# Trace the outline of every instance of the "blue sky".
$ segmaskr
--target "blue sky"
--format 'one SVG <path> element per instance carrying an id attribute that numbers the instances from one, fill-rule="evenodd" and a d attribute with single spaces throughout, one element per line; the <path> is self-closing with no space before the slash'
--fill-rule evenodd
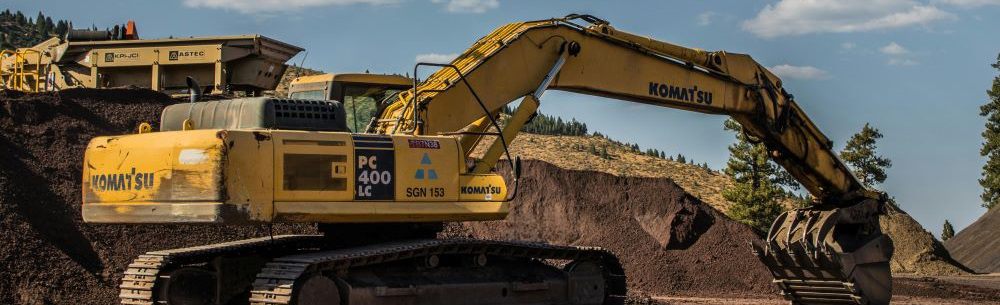
<path id="1" fill-rule="evenodd" d="M 70 19 L 77 27 L 95 25 L 101 28 L 136 19 L 142 37 L 261 34 L 306 48 L 305 66 L 332 72 L 365 71 L 381 73 L 406 73 L 418 59 L 447 58 L 461 52 L 478 38 L 505 23 L 562 16 L 569 13 L 589 13 L 605 19 L 620 29 L 691 47 L 745 53 L 782 75 L 790 92 L 839 149 L 848 137 L 869 121 L 886 136 L 879 144 L 880 152 L 895 162 L 882 188 L 897 198 L 900 205 L 936 235 L 947 218 L 960 230 L 981 216 L 978 179 L 984 159 L 978 155 L 984 122 L 977 108 L 986 101 L 985 93 L 997 71 L 989 67 L 1000 51 L 1000 0 L 838 0 L 704 1 L 633 1 L 399 0 L 100 0 L 82 1 L 12 0 L 5 6 L 34 16 L 40 10 L 56 19 Z M 686 156 L 716 169 L 723 168 L 733 136 L 721 129 L 722 117 L 691 113 L 562 92 L 546 93 L 540 111 L 586 122 L 592 128 L 614 138 Z"/>

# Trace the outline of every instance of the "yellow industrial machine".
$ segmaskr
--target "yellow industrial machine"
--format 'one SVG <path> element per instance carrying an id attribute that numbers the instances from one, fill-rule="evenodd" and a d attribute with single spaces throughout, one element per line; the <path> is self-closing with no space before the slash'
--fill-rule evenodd
<path id="1" fill-rule="evenodd" d="M 209 85 L 206 92 L 215 93 L 241 91 L 259 95 L 261 91 L 274 89 L 287 67 L 285 62 L 300 52 L 301 48 L 259 35 L 157 39 L 138 40 L 137 33 L 124 32 L 120 35 L 107 31 L 71 30 L 67 36 L 52 38 L 30 48 L 22 48 L 0 54 L 0 89 L 34 92 L 79 88 L 141 87 L 159 91 L 185 90 L 185 78 L 191 76 L 201 83 Z M 134 30 L 134 24 L 130 23 L 129 29 Z"/>
<path id="2" fill-rule="evenodd" d="M 503 219 L 516 192 L 520 170 L 506 148 L 534 112 L 545 89 L 558 89 L 691 111 L 732 116 L 771 150 L 771 155 L 817 198 L 815 206 L 785 213 L 772 227 L 765 244 L 753 246 L 785 295 L 793 304 L 887 304 L 891 297 L 889 265 L 893 243 L 879 230 L 878 217 L 887 196 L 865 187 L 831 151 L 831 143 L 806 116 L 776 76 L 746 55 L 690 49 L 620 31 L 590 15 L 571 15 L 564 18 L 508 24 L 482 38 L 450 64 L 417 64 L 443 67 L 418 85 L 380 101 L 365 133 L 350 133 L 341 101 L 257 98 L 178 104 L 164 110 L 159 133 L 141 127 L 140 134 L 94 138 L 86 150 L 83 185 L 83 220 L 93 223 L 318 223 L 322 235 L 286 235 L 151 252 L 134 259 L 120 285 L 123 304 L 622 304 L 627 289 L 623 271 L 615 255 L 597 248 L 461 239 L 434 239 L 443 222 Z M 490 171 L 504 153 L 513 165 L 513 182 Z M 504 127 L 495 122 L 501 109 L 519 98 L 521 102 Z M 469 155 L 477 145 L 490 145 L 484 157 L 471 162 Z"/>

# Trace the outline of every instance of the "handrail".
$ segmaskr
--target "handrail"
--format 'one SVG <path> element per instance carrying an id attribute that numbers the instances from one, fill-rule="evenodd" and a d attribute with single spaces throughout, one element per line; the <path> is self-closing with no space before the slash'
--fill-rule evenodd
<path id="1" fill-rule="evenodd" d="M 42 51 L 31 49 L 20 49 L 18 50 L 4 50 L 0 51 L 0 61 L 13 57 L 10 62 L 9 70 L 4 70 L 0 67 L 0 87 L 7 89 L 17 90 L 35 93 L 47 91 L 48 88 L 42 86 L 42 75 L 51 68 L 51 64 L 42 64 Z M 36 54 L 35 63 L 30 63 L 28 57 L 31 54 Z M 28 66 L 33 66 L 33 68 L 28 68 Z M 46 81 L 49 81 L 46 75 Z"/>

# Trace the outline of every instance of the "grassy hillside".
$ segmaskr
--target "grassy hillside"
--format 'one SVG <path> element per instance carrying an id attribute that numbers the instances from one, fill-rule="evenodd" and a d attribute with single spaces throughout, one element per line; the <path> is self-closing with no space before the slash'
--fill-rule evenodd
<path id="1" fill-rule="evenodd" d="M 601 136 L 565 136 L 522 133 L 513 141 L 511 153 L 527 159 L 535 159 L 544 161 L 566 169 L 599 171 L 619 176 L 642 177 L 664 177 L 672 179 L 686 191 L 720 211 L 726 211 L 729 204 L 721 195 L 722 189 L 732 184 L 728 176 L 701 166 L 679 162 L 640 153 L 628 145 L 613 141 Z M 481 145 L 473 155 L 477 157 L 481 156 L 487 145 Z M 591 146 L 599 149 L 598 154 L 589 150 Z M 606 147 L 607 157 L 601 155 Z"/>
<path id="2" fill-rule="evenodd" d="M 0 42 L 2 42 L 2 49 L 8 50 L 17 48 L 33 46 L 52 37 L 64 35 L 72 26 L 71 22 L 64 20 L 55 20 L 45 16 L 40 12 L 35 17 L 29 17 L 25 14 L 19 11 L 12 12 L 8 9 L 0 13 Z"/>

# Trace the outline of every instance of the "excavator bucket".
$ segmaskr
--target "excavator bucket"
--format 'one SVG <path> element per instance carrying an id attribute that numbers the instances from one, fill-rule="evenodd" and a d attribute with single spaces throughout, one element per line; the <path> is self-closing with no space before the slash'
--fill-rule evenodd
<path id="1" fill-rule="evenodd" d="M 881 204 L 874 200 L 868 200 L 847 208 L 809 208 L 793 210 L 780 215 L 769 231 L 765 244 L 752 244 L 756 254 L 774 276 L 774 283 L 781 289 L 783 296 L 793 304 L 889 304 L 891 297 L 891 276 L 889 262 L 893 252 L 892 240 L 882 233 L 878 223 L 878 211 Z"/>

